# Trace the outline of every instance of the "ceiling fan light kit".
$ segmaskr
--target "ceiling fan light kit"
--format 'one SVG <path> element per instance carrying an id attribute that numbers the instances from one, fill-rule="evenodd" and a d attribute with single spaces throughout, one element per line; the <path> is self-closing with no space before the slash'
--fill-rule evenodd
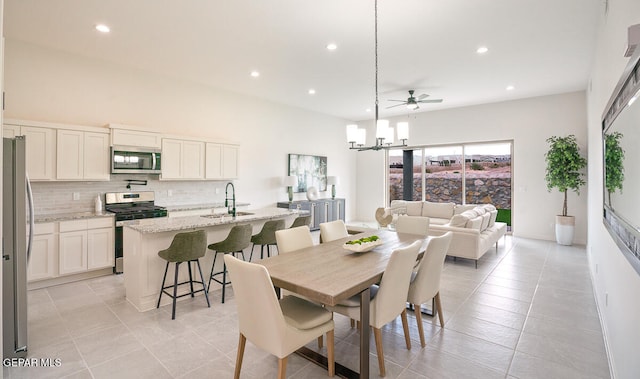
<path id="1" fill-rule="evenodd" d="M 377 0 L 374 3 L 375 22 L 374 26 L 375 48 L 375 111 L 376 141 L 374 146 L 365 146 L 366 140 L 366 129 L 360 129 L 357 125 L 353 124 L 347 125 L 346 129 L 347 135 L 347 140 L 350 145 L 349 149 L 361 151 L 372 150 L 377 151 L 377 150 L 403 147 L 407 146 L 406 142 L 408 138 L 408 123 L 404 122 L 397 125 L 398 139 L 403 143 L 399 145 L 393 145 L 394 141 L 394 129 L 389 126 L 389 121 L 379 119 L 378 107 L 379 103 L 378 98 L 378 40 L 377 31 L 378 25 L 377 14 L 378 16 Z"/>

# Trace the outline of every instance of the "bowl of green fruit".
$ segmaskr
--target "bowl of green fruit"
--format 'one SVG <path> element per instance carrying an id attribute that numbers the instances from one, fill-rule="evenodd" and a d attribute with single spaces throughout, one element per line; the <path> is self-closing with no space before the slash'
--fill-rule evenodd
<path id="1" fill-rule="evenodd" d="M 382 244 L 383 242 L 377 235 L 373 235 L 368 237 L 364 237 L 356 240 L 347 241 L 343 246 L 344 249 L 355 252 L 367 252 L 372 250 L 376 247 Z"/>

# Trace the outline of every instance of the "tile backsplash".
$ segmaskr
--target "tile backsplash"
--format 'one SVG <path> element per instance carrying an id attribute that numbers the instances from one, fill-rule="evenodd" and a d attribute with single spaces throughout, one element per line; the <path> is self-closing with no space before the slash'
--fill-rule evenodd
<path id="1" fill-rule="evenodd" d="M 104 193 L 109 192 L 126 192 L 151 191 L 155 192 L 155 201 L 157 205 L 169 206 L 224 202 L 224 192 L 227 181 L 161 181 L 142 175 L 127 175 L 126 178 L 120 175 L 112 175 L 109 182 L 32 182 L 33 194 L 36 215 L 62 213 L 85 212 L 93 211 L 96 196 L 100 195 L 104 205 Z M 126 179 L 147 180 L 147 185 L 131 185 L 131 189 L 126 188 Z M 77 200 L 73 200 L 76 193 Z"/>

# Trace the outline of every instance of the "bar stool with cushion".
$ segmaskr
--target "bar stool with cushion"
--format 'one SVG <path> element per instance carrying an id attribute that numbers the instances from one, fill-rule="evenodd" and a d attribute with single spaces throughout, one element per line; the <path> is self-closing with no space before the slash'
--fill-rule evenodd
<path id="1" fill-rule="evenodd" d="M 301 216 L 297 217 L 289 228 L 293 228 L 301 226 L 309 226 L 311 223 L 311 216 L 309 215 L 305 216 Z"/>
<path id="2" fill-rule="evenodd" d="M 346 227 L 343 221 L 339 219 L 334 221 L 319 224 L 320 230 L 320 241 L 324 243 L 346 237 L 349 235 Z"/>
<path id="3" fill-rule="evenodd" d="M 214 273 L 216 259 L 218 254 L 241 254 L 244 260 L 244 255 L 243 250 L 249 246 L 251 242 L 252 230 L 252 226 L 248 224 L 241 224 L 239 225 L 235 225 L 230 231 L 226 239 L 222 241 L 208 245 L 208 249 L 215 251 L 215 253 L 208 285 L 208 290 L 210 290 L 212 280 L 222 285 L 222 304 L 225 300 L 225 294 L 226 284 L 230 284 L 232 282 L 227 281 L 227 273 L 226 266 L 223 260 L 223 270 Z M 222 280 L 220 280 L 215 277 L 222 274 Z"/>
<path id="4" fill-rule="evenodd" d="M 421 260 L 417 273 L 412 275 L 411 282 L 408 292 L 407 302 L 413 305 L 422 347 L 425 347 L 425 341 L 421 315 L 421 304 L 435 298 L 435 308 L 438 314 L 441 327 L 444 327 L 444 320 L 439 291 L 441 274 L 443 269 L 444 260 L 453 236 L 453 232 L 448 232 L 443 235 L 438 237 L 431 237 L 428 243 L 425 254 Z"/>
<path id="5" fill-rule="evenodd" d="M 176 302 L 177 298 L 189 295 L 193 298 L 195 293 L 203 291 L 204 293 L 208 308 L 210 305 L 199 260 L 206 252 L 206 233 L 202 230 L 198 231 L 181 233 L 175 235 L 169 247 L 165 250 L 161 250 L 158 254 L 161 258 L 167 261 L 160 293 L 157 304 L 157 308 L 159 308 L 163 292 L 173 298 L 172 315 L 172 319 L 175 319 L 176 307 Z M 187 262 L 189 277 L 189 281 L 178 283 L 179 264 Z M 174 285 L 165 286 L 166 278 L 170 262 L 175 263 Z M 191 262 L 196 262 L 198 270 L 200 274 L 201 281 L 194 281 L 191 268 Z M 182 295 L 177 296 L 177 289 L 179 285 L 188 284 L 190 284 L 190 292 Z M 194 291 L 193 283 L 202 284 L 203 289 Z M 166 289 L 173 287 L 173 294 L 166 291 Z"/>
<path id="6" fill-rule="evenodd" d="M 327 363 L 329 376 L 334 376 L 334 329 L 333 314 L 322 307 L 293 296 L 288 296 L 280 300 L 276 296 L 268 271 L 264 266 L 239 260 L 231 256 L 225 256 L 224 259 L 233 280 L 233 287 L 236 297 L 237 312 L 239 323 L 239 339 L 234 378 L 239 379 L 246 342 L 247 338 L 256 346 L 278 357 L 278 378 L 282 379 L 286 378 L 286 369 L 287 359 L 290 354 L 314 339 L 327 334 Z"/>
<path id="7" fill-rule="evenodd" d="M 285 223 L 284 218 L 280 220 L 272 220 L 265 222 L 261 230 L 258 234 L 252 236 L 251 241 L 253 244 L 249 261 L 252 261 L 252 257 L 253 251 L 256 245 L 260 245 L 261 249 L 260 255 L 263 260 L 263 254 L 265 245 L 267 248 L 267 254 L 270 258 L 270 246 L 276 245 L 275 231 L 285 229 Z"/>

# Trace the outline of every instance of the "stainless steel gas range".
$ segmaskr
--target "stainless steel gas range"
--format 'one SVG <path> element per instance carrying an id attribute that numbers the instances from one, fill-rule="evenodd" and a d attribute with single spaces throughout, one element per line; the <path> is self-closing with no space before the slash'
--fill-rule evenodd
<path id="1" fill-rule="evenodd" d="M 122 226 L 124 221 L 162 217 L 167 217 L 167 212 L 165 208 L 160 206 L 155 205 L 155 193 L 151 191 L 143 192 L 105 193 L 105 209 L 110 212 L 115 213 L 115 258 L 116 264 L 114 270 L 115 273 L 123 273 L 123 228 Z"/>

